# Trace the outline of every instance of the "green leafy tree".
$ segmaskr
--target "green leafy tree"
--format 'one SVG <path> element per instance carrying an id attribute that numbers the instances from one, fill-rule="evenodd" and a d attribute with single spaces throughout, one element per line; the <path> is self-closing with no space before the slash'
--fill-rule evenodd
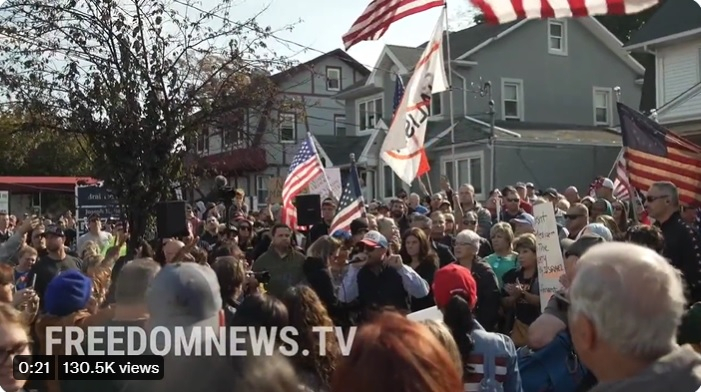
<path id="1" fill-rule="evenodd" d="M 204 10 L 188 0 L 80 0 L 9 0 L 0 7 L 0 83 L 7 100 L 25 113 L 23 128 L 53 130 L 62 138 L 77 135 L 85 141 L 85 147 L 94 158 L 90 174 L 104 181 L 127 211 L 131 234 L 130 248 L 145 234 L 156 203 L 169 197 L 173 180 L 187 186 L 192 178 L 185 146 L 196 139 L 199 133 L 233 111 L 245 109 L 262 118 L 267 117 L 278 91 L 268 76 L 270 72 L 289 67 L 288 63 L 267 49 L 266 43 L 274 31 L 255 22 L 258 15 L 238 22 L 230 20 L 231 0 L 219 0 L 214 8 Z M 53 113 L 49 120 L 42 113 Z"/>

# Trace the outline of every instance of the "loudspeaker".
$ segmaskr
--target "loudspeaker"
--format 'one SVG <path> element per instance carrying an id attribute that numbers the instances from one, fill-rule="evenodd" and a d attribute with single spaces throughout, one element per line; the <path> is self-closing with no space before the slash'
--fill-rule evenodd
<path id="1" fill-rule="evenodd" d="M 184 237 L 189 236 L 188 224 L 186 214 L 186 202 L 181 200 L 171 201 L 159 202 L 156 206 L 157 230 L 158 238 L 162 239 Z"/>
<path id="2" fill-rule="evenodd" d="M 321 197 L 317 194 L 311 194 L 309 195 L 300 195 L 295 198 L 295 204 L 297 211 L 297 224 L 300 226 L 311 226 L 321 222 Z"/>

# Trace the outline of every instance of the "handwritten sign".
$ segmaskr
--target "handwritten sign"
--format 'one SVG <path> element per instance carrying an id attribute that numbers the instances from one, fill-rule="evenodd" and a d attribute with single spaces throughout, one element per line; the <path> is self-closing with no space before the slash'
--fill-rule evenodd
<path id="1" fill-rule="evenodd" d="M 442 320 L 443 316 L 436 306 L 428 308 L 415 312 L 408 314 L 407 317 L 410 320 L 419 322 L 425 320 Z"/>
<path id="2" fill-rule="evenodd" d="M 272 204 L 278 204 L 282 203 L 282 190 L 284 183 L 284 178 L 280 177 L 271 177 L 268 181 L 267 186 L 269 198 L 269 202 Z M 264 200 L 258 202 L 266 202 Z"/>
<path id="3" fill-rule="evenodd" d="M 541 309 L 543 311 L 553 293 L 561 289 L 560 277 L 564 274 L 564 265 L 557 228 L 554 211 L 551 203 L 544 203 L 533 206 L 535 221 L 535 235 L 537 239 L 537 251 L 538 279 L 540 290 L 540 295 Z"/>
<path id="4" fill-rule="evenodd" d="M 328 184 L 324 176 L 319 176 L 313 181 L 311 183 L 308 189 L 308 194 L 317 194 L 321 196 L 322 200 L 329 196 L 330 192 L 338 201 L 342 194 L 343 186 L 341 178 L 341 173 L 339 168 L 327 168 L 325 170 Z"/>

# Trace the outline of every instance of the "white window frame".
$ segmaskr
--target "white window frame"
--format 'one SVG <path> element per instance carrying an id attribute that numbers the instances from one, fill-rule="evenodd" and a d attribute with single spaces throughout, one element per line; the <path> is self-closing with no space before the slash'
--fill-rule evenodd
<path id="1" fill-rule="evenodd" d="M 269 179 L 273 177 L 273 175 L 266 174 L 266 175 L 256 175 L 255 191 L 256 197 L 258 200 L 258 205 L 267 205 L 266 201 L 269 195 L 267 186 Z M 265 192 L 265 197 L 261 198 L 260 194 L 261 190 Z"/>
<path id="2" fill-rule="evenodd" d="M 279 113 L 278 137 L 280 144 L 295 144 L 297 137 L 297 119 L 295 113 Z M 291 120 L 293 127 L 293 140 L 283 140 L 282 135 L 282 127 L 283 123 Z"/>
<path id="3" fill-rule="evenodd" d="M 211 136 L 210 130 L 205 130 L 207 131 L 202 131 L 201 133 L 197 134 L 197 137 L 195 145 L 196 152 L 199 154 L 207 154 L 209 150 L 210 134 Z M 202 141 L 202 146 L 200 146 L 200 141 Z"/>
<path id="4" fill-rule="evenodd" d="M 524 104 L 525 97 L 524 92 L 524 84 L 522 79 L 501 78 L 501 116 L 502 120 L 512 120 L 525 121 Z M 505 98 L 505 86 L 515 86 L 517 89 L 517 106 L 518 116 L 507 116 L 505 106 L 506 99 Z"/>
<path id="5" fill-rule="evenodd" d="M 344 129 L 345 128 L 346 132 L 345 133 L 347 136 L 348 132 L 348 126 L 345 115 L 341 115 L 338 114 L 334 115 L 334 134 L 335 136 L 339 136 L 338 128 L 340 123 Z"/>
<path id="6" fill-rule="evenodd" d="M 380 168 L 378 177 L 379 181 L 379 185 L 378 190 L 374 193 L 379 196 L 379 198 L 383 200 L 387 200 L 395 198 L 397 194 L 400 189 L 408 190 L 408 188 L 404 182 L 392 171 L 392 176 L 394 180 L 392 184 L 392 194 L 388 196 L 385 193 L 385 168 L 393 169 L 383 162 L 380 162 Z"/>
<path id="7" fill-rule="evenodd" d="M 547 43 L 548 53 L 554 55 L 567 56 L 568 52 L 568 44 L 567 21 L 563 19 L 549 19 L 547 26 Z M 551 35 L 551 25 L 557 25 L 561 26 L 562 37 L 559 37 Z M 559 38 L 561 43 L 560 48 L 553 48 L 551 45 L 551 38 Z"/>
<path id="8" fill-rule="evenodd" d="M 463 183 L 459 183 L 458 162 L 460 161 L 478 159 L 480 160 L 480 175 L 481 181 L 480 188 L 481 192 L 475 194 L 475 200 L 481 201 L 486 200 L 486 187 L 484 151 L 476 151 L 474 152 L 470 152 L 454 155 L 456 156 L 442 156 L 440 159 L 440 170 L 442 176 L 447 176 L 446 169 L 445 171 L 446 165 L 452 163 L 453 169 L 453 178 L 448 179 L 453 189 L 458 189 Z M 470 173 L 470 183 L 472 183 L 472 173 Z"/>
<path id="9" fill-rule="evenodd" d="M 378 94 L 360 99 L 356 100 L 356 124 L 358 124 L 358 130 L 357 130 L 359 134 L 370 133 L 375 129 L 378 120 L 375 118 L 375 122 L 372 126 L 368 125 L 365 129 L 360 129 L 361 122 L 360 117 L 360 108 L 361 104 L 365 103 L 367 108 L 367 104 L 368 103 L 372 102 L 374 107 L 374 102 L 378 100 L 382 100 L 381 108 L 384 110 L 384 93 L 378 93 Z M 380 114 L 384 117 L 384 113 Z M 366 114 L 367 110 L 366 108 Z"/>
<path id="10" fill-rule="evenodd" d="M 325 78 L 326 86 L 326 90 L 329 91 L 340 91 L 342 88 L 342 69 L 339 67 L 327 66 L 326 69 L 326 80 Z M 338 82 L 338 87 L 334 88 L 329 85 L 329 80 L 333 79 L 330 76 L 331 73 L 337 73 L 338 77 L 337 76 Z"/>
<path id="11" fill-rule="evenodd" d="M 443 103 L 443 98 L 442 93 L 436 93 L 432 95 L 430 110 L 430 117 L 441 117 L 445 115 L 444 110 L 445 106 Z M 434 114 L 434 98 L 435 96 L 439 96 L 440 101 L 438 107 L 440 111 L 438 114 Z"/>
<path id="12" fill-rule="evenodd" d="M 593 120 L 595 126 L 612 126 L 613 108 L 613 88 L 598 87 L 594 87 L 592 96 L 593 110 Z M 606 106 L 607 114 L 607 122 L 602 122 L 598 121 L 596 111 L 602 107 L 597 107 L 597 94 L 601 93 L 606 94 L 607 100 L 607 108 Z"/>

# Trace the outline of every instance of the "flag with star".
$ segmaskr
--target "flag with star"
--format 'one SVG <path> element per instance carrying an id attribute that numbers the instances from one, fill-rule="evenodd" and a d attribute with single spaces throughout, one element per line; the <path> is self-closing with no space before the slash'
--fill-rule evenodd
<path id="1" fill-rule="evenodd" d="M 333 233 L 337 231 L 349 231 L 351 222 L 355 219 L 360 218 L 365 215 L 365 207 L 361 189 L 359 176 L 355 162 L 351 161 L 350 172 L 341 197 L 339 201 L 337 211 L 330 228 L 329 232 Z"/>

